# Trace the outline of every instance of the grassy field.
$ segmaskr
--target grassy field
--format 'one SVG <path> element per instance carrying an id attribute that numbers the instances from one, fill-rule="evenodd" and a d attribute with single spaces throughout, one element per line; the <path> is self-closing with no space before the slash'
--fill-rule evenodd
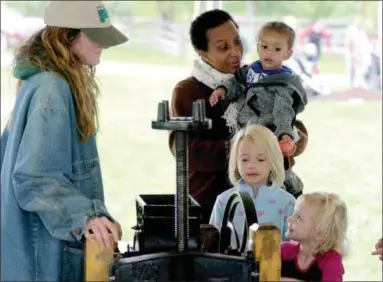
<path id="1" fill-rule="evenodd" d="M 382 122 L 380 102 L 368 102 L 356 105 L 345 102 L 317 102 L 310 103 L 305 113 L 301 116 L 309 130 L 309 144 L 305 154 L 298 158 L 295 170 L 302 178 L 306 186 L 305 191 L 323 190 L 337 192 L 348 202 L 350 225 L 348 234 L 351 242 L 351 255 L 345 260 L 346 270 L 345 281 L 382 281 L 382 264 L 377 258 L 370 255 L 375 243 L 382 235 Z M 149 83 L 136 83 L 143 74 L 136 76 L 101 76 L 100 80 L 103 94 L 99 101 L 101 131 L 98 138 L 108 208 L 122 225 L 124 232 L 123 240 L 132 241 L 132 233 L 131 227 L 135 225 L 135 196 L 140 193 L 173 193 L 175 189 L 175 169 L 174 162 L 167 148 L 167 132 L 151 130 L 151 122 L 156 116 L 157 103 L 161 100 L 170 98 L 171 89 L 180 77 L 157 78 L 152 77 Z M 1 70 L 1 122 L 2 128 L 14 100 L 14 83 L 6 69 Z"/>
<path id="2" fill-rule="evenodd" d="M 170 55 L 159 50 L 143 48 L 142 46 L 138 46 L 133 44 L 133 45 L 126 47 L 116 47 L 104 51 L 103 56 L 103 60 L 113 60 L 133 62 L 169 65 L 182 65 L 189 64 L 196 56 L 194 52 L 185 50 L 184 56 L 178 57 Z M 322 73 L 346 73 L 346 68 L 343 54 L 324 54 L 320 61 L 319 67 Z M 249 57 L 254 61 L 257 57 L 256 53 Z"/>
<path id="3" fill-rule="evenodd" d="M 143 63 L 165 65 L 175 65 L 180 66 L 189 65 L 196 57 L 196 53 L 190 49 L 186 49 L 182 56 L 177 56 L 164 52 L 159 49 L 153 48 L 153 46 L 144 46 L 133 43 L 127 46 L 119 46 L 104 50 L 103 55 L 103 60 L 120 61 L 124 61 L 134 63 Z M 322 73 L 331 73 L 346 74 L 346 66 L 344 60 L 344 56 L 341 54 L 332 54 L 324 53 L 319 63 L 319 68 Z M 252 61 L 255 60 L 259 57 L 255 53 L 245 57 Z M 4 53 L 13 55 L 14 49 L 8 49 Z"/>

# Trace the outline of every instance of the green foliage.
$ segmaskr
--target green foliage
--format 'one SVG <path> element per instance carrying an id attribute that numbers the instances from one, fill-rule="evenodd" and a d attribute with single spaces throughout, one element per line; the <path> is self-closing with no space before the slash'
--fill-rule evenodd
<path id="1" fill-rule="evenodd" d="M 118 15 L 123 15 L 127 16 L 132 15 L 132 7 L 134 2 L 130 1 L 108 1 L 106 5 L 107 5 L 108 11 L 109 12 L 111 16 Z"/>
<path id="2" fill-rule="evenodd" d="M 173 55 L 165 53 L 163 51 L 150 48 L 144 48 L 142 46 L 132 43 L 127 47 L 123 46 L 119 46 L 105 50 L 103 53 L 102 59 L 108 61 L 121 61 L 133 63 L 143 63 L 159 65 L 184 66 L 191 65 L 196 56 L 194 52 L 188 53 L 181 57 L 177 57 Z M 335 73 L 346 74 L 346 66 L 344 60 L 344 56 L 341 54 L 330 54 L 324 53 L 319 63 L 319 67 L 322 73 Z M 256 60 L 257 55 L 253 53 L 252 59 Z"/>
<path id="3" fill-rule="evenodd" d="M 17 10 L 24 15 L 27 16 L 43 17 L 44 10 L 49 1 L 3 1 L 6 2 L 7 7 Z"/>
<path id="4" fill-rule="evenodd" d="M 256 1 L 255 3 L 257 15 L 262 16 L 271 16 L 276 17 L 290 15 L 303 18 L 314 18 L 318 17 L 322 18 L 347 17 L 352 17 L 356 15 L 363 16 L 376 19 L 378 6 L 378 1 Z M 240 14 L 245 14 L 246 10 L 246 5 L 245 1 L 223 1 L 223 8 L 233 13 Z"/>
<path id="5" fill-rule="evenodd" d="M 156 17 L 160 16 L 160 11 L 172 10 L 174 15 L 175 22 L 190 21 L 191 18 L 194 5 L 193 1 L 107 1 L 106 4 L 111 16 L 120 17 L 132 16 L 141 17 Z M 48 1 L 5 1 L 8 7 L 19 11 L 26 16 L 33 16 L 42 17 L 45 6 L 50 2 Z"/>
<path id="6" fill-rule="evenodd" d="M 307 18 L 322 17 L 320 18 L 337 17 L 351 17 L 356 16 L 365 17 L 376 22 L 378 6 L 379 1 L 257 1 L 252 4 L 256 6 L 257 15 L 278 17 L 280 16 L 293 15 L 297 17 Z M 139 17 L 155 17 L 159 16 L 161 10 L 172 10 L 176 22 L 190 21 L 194 10 L 194 1 L 108 1 L 106 3 L 111 15 L 125 17 L 123 16 L 133 15 Z M 6 1 L 6 4 L 10 7 L 18 10 L 25 15 L 34 16 L 42 16 L 44 8 L 49 1 Z M 230 12 L 241 15 L 245 15 L 247 7 L 246 1 L 223 1 L 223 8 Z"/>

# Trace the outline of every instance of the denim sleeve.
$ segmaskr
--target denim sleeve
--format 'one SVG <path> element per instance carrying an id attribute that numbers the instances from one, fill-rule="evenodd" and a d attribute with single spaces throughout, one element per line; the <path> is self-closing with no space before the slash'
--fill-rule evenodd
<path id="1" fill-rule="evenodd" d="M 76 137 L 71 136 L 70 115 L 66 109 L 40 106 L 32 111 L 29 115 L 18 152 L 13 174 L 13 181 L 16 199 L 20 207 L 25 211 L 37 213 L 52 236 L 61 240 L 72 241 L 79 240 L 87 221 L 92 217 L 108 214 L 104 205 L 100 200 L 91 199 L 82 194 L 71 182 L 69 176 L 72 170 L 71 147 L 71 139 Z M 80 227 L 81 234 L 75 235 L 73 230 Z"/>
<path id="2" fill-rule="evenodd" d="M 8 140 L 9 132 L 7 128 L 8 124 L 7 124 L 0 138 L 1 146 L 1 153 L 0 151 L 1 157 L 1 162 L 0 164 L 2 168 L 3 160 L 5 155 L 6 145 Z"/>

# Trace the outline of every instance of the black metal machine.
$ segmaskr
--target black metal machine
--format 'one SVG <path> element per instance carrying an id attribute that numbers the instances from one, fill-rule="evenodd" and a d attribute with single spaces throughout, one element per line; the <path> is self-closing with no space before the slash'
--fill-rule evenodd
<path id="1" fill-rule="evenodd" d="M 200 241 L 200 205 L 188 194 L 188 132 L 199 130 L 208 130 L 212 127 L 211 120 L 206 118 L 204 100 L 199 100 L 193 103 L 192 117 L 186 117 L 170 118 L 168 101 L 163 101 L 158 104 L 158 119 L 152 122 L 152 128 L 159 130 L 170 130 L 175 132 L 176 186 L 176 193 L 172 195 L 138 195 L 136 202 L 137 223 L 134 227 L 135 233 L 133 246 L 129 246 L 127 253 L 117 254 L 111 273 L 111 280 L 128 282 L 135 281 L 259 281 L 258 265 L 254 258 L 254 252 L 246 252 L 248 235 L 246 231 L 243 238 L 238 237 L 230 222 L 233 217 L 236 206 L 240 203 L 244 204 L 247 221 L 245 230 L 257 220 L 254 206 L 248 194 L 236 193 L 230 199 L 226 207 L 224 220 L 219 241 L 219 252 L 213 253 L 204 251 Z M 238 246 L 237 250 L 229 250 L 231 234 L 235 235 Z"/>

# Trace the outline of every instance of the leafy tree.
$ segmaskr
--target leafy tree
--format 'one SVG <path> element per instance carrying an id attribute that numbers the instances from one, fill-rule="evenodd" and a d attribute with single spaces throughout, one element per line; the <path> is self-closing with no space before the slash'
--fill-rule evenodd
<path id="1" fill-rule="evenodd" d="M 333 18 L 338 17 L 342 18 L 347 17 L 352 17 L 359 14 L 362 16 L 376 18 L 378 6 L 378 1 L 254 1 L 255 3 L 256 11 L 258 16 L 270 16 L 278 18 L 282 16 L 293 15 L 300 18 Z M 246 14 L 246 8 L 245 1 L 224 1 L 224 9 L 236 14 Z"/>
<path id="2" fill-rule="evenodd" d="M 4 1 L 8 7 L 16 10 L 26 16 L 43 17 L 44 10 L 49 1 Z"/>
<path id="3" fill-rule="evenodd" d="M 359 16 L 376 22 L 378 6 L 379 1 L 254 1 L 250 6 L 245 1 L 223 1 L 223 9 L 236 14 L 245 15 L 251 5 L 252 12 L 256 11 L 256 15 L 261 16 L 270 16 L 278 18 L 288 15 L 293 15 L 300 18 L 339 18 Z M 123 17 L 135 16 L 140 17 L 160 17 L 161 14 L 170 17 L 176 22 L 183 21 L 189 21 L 193 13 L 194 1 L 108 1 L 107 6 L 112 16 Z M 19 11 L 26 16 L 35 16 L 42 17 L 44 9 L 49 1 L 5 1 L 6 5 Z"/>

